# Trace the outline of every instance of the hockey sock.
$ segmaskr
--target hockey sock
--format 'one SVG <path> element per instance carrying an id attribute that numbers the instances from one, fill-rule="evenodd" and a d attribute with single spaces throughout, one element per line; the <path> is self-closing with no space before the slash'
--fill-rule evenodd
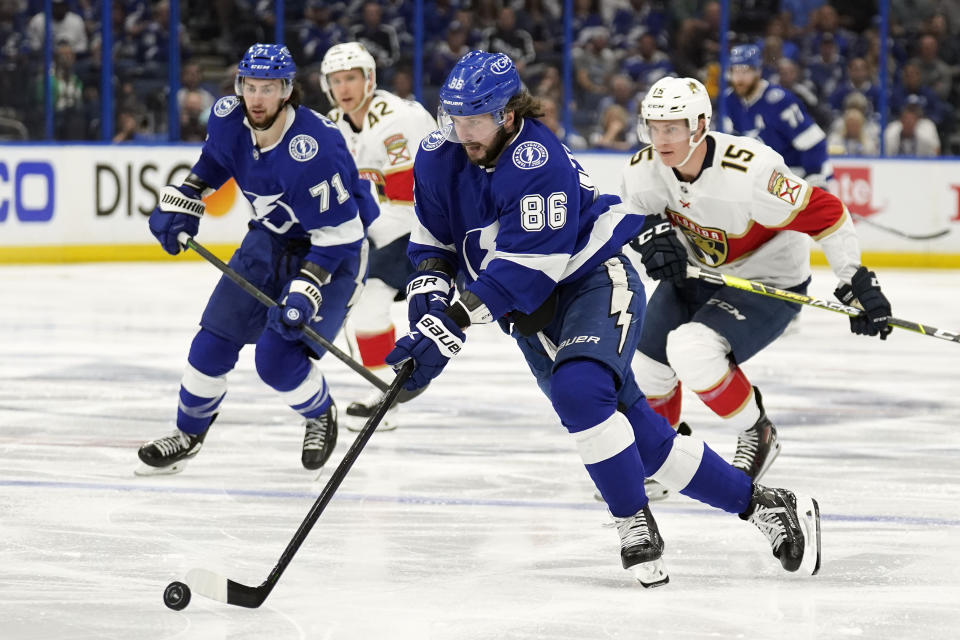
<path id="1" fill-rule="evenodd" d="M 682 395 L 682 384 L 678 381 L 675 387 L 665 396 L 647 398 L 649 405 L 654 411 L 666 419 L 671 426 L 675 428 L 679 423 L 680 419 Z"/>
<path id="2" fill-rule="evenodd" d="M 363 365 L 368 368 L 385 367 L 385 357 L 394 347 L 396 339 L 395 332 L 395 327 L 391 324 L 388 329 L 376 333 L 356 332 L 356 340 Z"/>
<path id="3" fill-rule="evenodd" d="M 198 435 L 206 431 L 224 398 L 227 387 L 226 374 L 234 368 L 241 347 L 202 328 L 195 336 L 191 344 L 187 365 L 181 380 L 177 418 L 177 427 L 186 433 Z"/>
<path id="4" fill-rule="evenodd" d="M 306 418 L 313 418 L 323 415 L 331 405 L 332 399 L 329 393 L 329 389 L 324 377 L 315 366 L 311 366 L 306 378 L 292 390 L 281 392 L 281 397 L 290 407 Z"/>
<path id="5" fill-rule="evenodd" d="M 733 513 L 740 513 L 749 504 L 752 483 L 748 476 L 730 465 L 697 438 L 678 434 L 658 415 L 651 409 L 645 400 L 641 400 L 627 410 L 625 414 L 633 427 L 638 449 L 641 454 L 645 468 L 652 472 L 651 477 L 668 488 L 720 509 Z"/>
<path id="6" fill-rule="evenodd" d="M 720 381 L 708 389 L 696 392 L 703 402 L 719 416 L 728 421 L 741 430 L 751 427 L 760 417 L 759 407 L 755 403 L 752 385 L 738 366 L 733 366 Z"/>
<path id="7" fill-rule="evenodd" d="M 572 360 L 559 364 L 550 380 L 551 401 L 561 421 L 574 438 L 583 463 L 614 516 L 623 517 L 633 515 L 647 504 L 643 483 L 645 475 L 643 464 L 634 442 L 633 432 L 627 419 L 617 411 L 617 393 L 613 373 L 602 364 L 588 360 Z"/>

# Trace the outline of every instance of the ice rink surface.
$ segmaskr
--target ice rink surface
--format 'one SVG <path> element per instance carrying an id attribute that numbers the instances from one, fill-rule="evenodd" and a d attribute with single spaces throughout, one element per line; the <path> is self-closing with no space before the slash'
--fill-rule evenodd
<path id="1" fill-rule="evenodd" d="M 164 263 L 1 267 L 0 282 L 0 637 L 6 639 L 363 639 L 826 638 L 958 638 L 960 626 L 960 345 L 898 330 L 886 342 L 850 335 L 844 316 L 807 307 L 796 328 L 743 367 L 763 392 L 768 414 L 779 429 L 784 450 L 764 481 L 815 495 L 823 516 L 823 564 L 820 576 L 803 578 L 784 573 L 755 527 L 679 495 L 653 505 L 666 546 L 669 586 L 646 591 L 620 568 L 616 530 L 601 526 L 608 520 L 570 439 L 533 382 L 511 340 L 492 327 L 472 327 L 464 352 L 422 397 L 401 409 L 405 424 L 395 432 L 376 433 L 263 608 L 249 611 L 196 596 L 185 611 L 173 612 L 162 605 L 163 587 L 198 566 L 253 586 L 264 580 L 355 435 L 343 429 L 330 467 L 319 477 L 300 468 L 301 421 L 255 375 L 251 351 L 243 352 L 220 416 L 201 452 L 180 476 L 134 477 L 138 444 L 169 432 L 189 340 L 218 272 L 205 263 L 171 259 Z M 883 270 L 878 275 L 898 317 L 952 330 L 960 329 L 959 272 Z M 687 393 L 684 419 L 722 455 L 731 457 L 736 436 Z M 322 363 L 341 410 L 371 388 L 362 378 L 328 355 Z M 836 282 L 827 270 L 817 270 L 810 294 L 828 298 Z"/>

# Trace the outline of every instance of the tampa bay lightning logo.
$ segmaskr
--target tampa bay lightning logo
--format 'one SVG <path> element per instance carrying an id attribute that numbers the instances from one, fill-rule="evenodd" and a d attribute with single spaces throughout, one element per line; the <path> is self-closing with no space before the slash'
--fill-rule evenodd
<path id="1" fill-rule="evenodd" d="M 512 159 L 515 165 L 520 169 L 525 170 L 536 169 L 546 164 L 548 157 L 548 150 L 541 144 L 534 141 L 527 141 L 520 144 L 513 152 Z"/>
<path id="2" fill-rule="evenodd" d="M 511 59 L 506 55 L 501 53 L 497 55 L 497 59 L 490 66 L 491 71 L 496 75 L 501 75 L 510 71 L 510 70 L 513 65 Z"/>
<path id="3" fill-rule="evenodd" d="M 239 100 L 237 96 L 226 96 L 219 99 L 215 104 L 213 109 L 215 115 L 222 118 L 226 116 L 234 110 L 239 105 Z"/>
<path id="4" fill-rule="evenodd" d="M 291 157 L 295 160 L 301 162 L 305 162 L 310 160 L 317 154 L 319 147 L 318 142 L 311 135 L 301 134 L 296 136 L 290 141 L 288 149 Z"/>
<path id="5" fill-rule="evenodd" d="M 421 145 L 422 148 L 427 151 L 431 151 L 440 147 L 446 140 L 441 130 L 436 130 L 429 134 L 422 140 Z"/>

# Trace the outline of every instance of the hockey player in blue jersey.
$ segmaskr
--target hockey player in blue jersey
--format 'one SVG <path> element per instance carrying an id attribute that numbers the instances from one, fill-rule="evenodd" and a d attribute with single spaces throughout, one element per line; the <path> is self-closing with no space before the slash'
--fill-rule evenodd
<path id="1" fill-rule="evenodd" d="M 749 44 L 733 47 L 729 57 L 731 86 L 723 95 L 725 114 L 722 123 L 723 132 L 758 139 L 783 156 L 788 167 L 796 174 L 815 186 L 825 188 L 833 176 L 827 156 L 826 134 L 806 110 L 802 102 L 791 91 L 765 81 L 761 75 L 762 57 L 759 46 Z"/>
<path id="2" fill-rule="evenodd" d="M 642 227 L 644 216 L 616 211 L 620 197 L 600 193 L 564 145 L 538 120 L 539 104 L 521 86 L 516 67 L 506 55 L 474 51 L 460 59 L 440 90 L 440 130 L 423 139 L 414 164 L 415 224 L 407 254 L 417 269 L 407 287 L 410 333 L 400 339 L 386 361 L 394 366 L 413 358 L 416 366 L 406 388 L 413 390 L 429 383 L 464 347 L 469 325 L 496 322 L 515 339 L 539 385 L 572 437 L 587 471 L 609 507 L 621 538 L 621 562 L 646 587 L 668 582 L 662 559 L 664 545 L 643 489 L 647 473 L 679 492 L 754 522 L 766 535 L 785 569 L 815 574 L 819 565 L 819 518 L 815 501 L 796 497 L 790 491 L 764 488 L 721 459 L 700 440 L 678 434 L 650 408 L 634 380 L 630 364 L 638 340 L 646 300 L 638 274 L 620 250 Z M 457 298 L 453 282 L 461 281 Z"/>
<path id="3" fill-rule="evenodd" d="M 268 310 L 225 276 L 217 284 L 202 315 L 181 382 L 175 429 L 172 434 L 146 443 L 139 449 L 140 474 L 176 473 L 197 454 L 226 394 L 228 376 L 244 344 L 256 344 L 255 361 L 258 374 L 306 422 L 301 462 L 308 469 L 321 468 L 333 451 L 337 437 L 337 412 L 323 375 L 311 359 L 324 355 L 320 347 L 300 341 L 305 324 L 330 341 L 337 335 L 366 271 L 365 228 L 378 213 L 368 182 L 361 180 L 343 137 L 331 121 L 299 104 L 299 92 L 293 81 L 297 68 L 286 47 L 269 43 L 250 46 L 239 65 L 233 96 L 223 97 L 214 105 L 201 155 L 182 185 L 164 187 L 148 227 L 169 254 L 180 253 L 179 233 L 195 236 L 205 207 L 201 198 L 233 177 L 254 209 L 247 233 L 229 265 L 269 296 L 281 302 Z"/>

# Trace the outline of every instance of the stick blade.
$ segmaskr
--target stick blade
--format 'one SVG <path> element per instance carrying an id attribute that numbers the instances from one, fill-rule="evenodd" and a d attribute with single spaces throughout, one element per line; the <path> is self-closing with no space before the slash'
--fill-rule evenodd
<path id="1" fill-rule="evenodd" d="M 257 608 L 263 603 L 271 589 L 265 584 L 255 588 L 232 581 L 214 572 L 204 569 L 195 568 L 188 571 L 185 580 L 192 592 L 197 593 L 211 599 L 237 606 L 249 608 Z"/>
<path id="2" fill-rule="evenodd" d="M 227 603 L 228 601 L 228 579 L 214 572 L 204 569 L 199 569 L 195 568 L 188 571 L 185 580 L 193 593 L 199 594 L 205 597 Z"/>

